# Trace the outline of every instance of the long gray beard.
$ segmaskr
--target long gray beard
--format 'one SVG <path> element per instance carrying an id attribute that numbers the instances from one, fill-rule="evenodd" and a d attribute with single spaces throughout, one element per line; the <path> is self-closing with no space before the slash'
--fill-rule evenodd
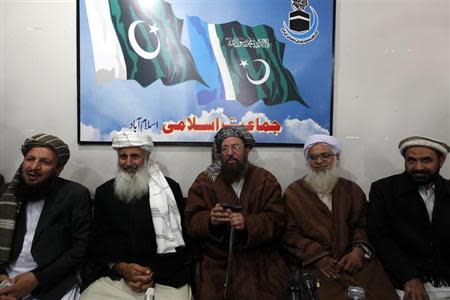
<path id="1" fill-rule="evenodd" d="M 148 192 L 149 188 L 149 182 L 150 176 L 148 171 L 147 164 L 141 166 L 136 174 L 130 174 L 118 167 L 116 176 L 114 184 L 114 191 L 118 198 L 126 203 L 129 203 L 142 197 Z"/>
<path id="2" fill-rule="evenodd" d="M 307 166 L 308 172 L 304 179 L 307 184 L 314 192 L 324 194 L 331 193 L 333 189 L 339 178 L 339 172 L 338 161 L 336 161 L 332 168 L 328 170 L 321 172 L 317 172 L 312 169 L 308 164 Z"/>

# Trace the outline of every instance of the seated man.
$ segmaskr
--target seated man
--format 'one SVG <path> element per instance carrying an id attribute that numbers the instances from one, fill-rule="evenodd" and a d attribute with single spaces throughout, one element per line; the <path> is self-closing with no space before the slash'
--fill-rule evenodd
<path id="1" fill-rule="evenodd" d="M 308 172 L 306 176 L 289 185 L 284 195 L 287 204 L 288 218 L 288 223 L 283 242 L 287 250 L 295 259 L 301 263 L 300 267 L 311 270 L 317 277 L 320 284 L 318 290 L 319 300 L 332 300 L 347 299 L 347 290 L 349 285 L 362 287 L 365 291 L 366 299 L 381 300 L 398 299 L 392 285 L 383 270 L 381 263 L 376 259 L 371 245 L 368 240 L 365 229 L 366 221 L 366 198 L 360 187 L 353 182 L 338 176 L 341 148 L 337 141 L 334 137 L 326 135 L 312 135 L 306 140 L 304 148 L 304 155 L 307 162 Z"/>
<path id="2" fill-rule="evenodd" d="M 95 195 L 92 235 L 89 248 L 92 260 L 85 272 L 86 285 L 94 281 L 82 294 L 82 299 L 100 300 L 105 299 L 136 299 L 143 300 L 146 289 L 155 286 L 155 298 L 176 300 L 181 299 L 190 299 L 191 293 L 188 283 L 189 275 L 189 257 L 185 245 L 180 214 L 184 208 L 183 196 L 179 185 L 173 180 L 164 176 L 156 164 L 149 159 L 153 146 L 151 137 L 147 134 L 124 131 L 116 134 L 112 141 L 112 147 L 117 150 L 118 168 L 116 177 L 97 188 Z"/>
<path id="3" fill-rule="evenodd" d="M 285 214 L 280 185 L 273 175 L 265 169 L 249 164 L 248 155 L 255 142 L 254 138 L 245 127 L 234 126 L 221 129 L 215 136 L 213 150 L 215 162 L 199 175 L 189 190 L 185 214 L 188 232 L 201 248 L 198 260 L 198 271 L 196 275 L 196 300 L 238 299 L 243 300 L 257 299 L 264 300 L 288 299 L 288 283 L 290 279 L 290 272 L 280 255 L 280 242 L 285 223 Z M 224 283 L 228 278 L 226 298 Z"/>
<path id="4" fill-rule="evenodd" d="M 77 274 L 85 258 L 89 234 L 91 213 L 90 202 L 90 196 L 88 190 L 79 184 L 58 177 L 69 158 L 70 154 L 68 146 L 61 140 L 55 136 L 44 134 L 39 134 L 25 140 L 22 149 L 24 159 L 15 176 L 0 199 L 0 282 L 4 280 L 9 281 L 10 287 L 0 288 L 0 299 L 40 299 L 44 300 L 77 299 L 79 295 L 77 281 Z"/>
<path id="5" fill-rule="evenodd" d="M 420 300 L 425 299 L 450 299 L 450 183 L 438 174 L 450 149 L 445 143 L 430 138 L 414 136 L 404 139 L 399 144 L 400 153 L 404 157 L 405 169 L 403 173 L 384 178 L 372 184 L 370 194 L 368 228 L 369 236 L 386 270 L 391 277 L 402 299 Z"/>

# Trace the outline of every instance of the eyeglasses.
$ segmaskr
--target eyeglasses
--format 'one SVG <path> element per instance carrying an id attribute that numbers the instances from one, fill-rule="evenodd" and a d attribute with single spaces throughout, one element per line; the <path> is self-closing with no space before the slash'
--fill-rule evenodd
<path id="1" fill-rule="evenodd" d="M 307 158 L 310 161 L 315 161 L 319 159 L 319 158 L 323 160 L 327 160 L 332 157 L 336 156 L 336 154 L 324 152 L 324 153 L 313 154 L 309 154 Z"/>
<path id="2" fill-rule="evenodd" d="M 240 144 L 232 144 L 230 145 L 226 145 L 222 146 L 221 151 L 223 153 L 228 153 L 230 149 L 231 149 L 233 153 L 238 152 L 244 148 L 244 145 Z"/>

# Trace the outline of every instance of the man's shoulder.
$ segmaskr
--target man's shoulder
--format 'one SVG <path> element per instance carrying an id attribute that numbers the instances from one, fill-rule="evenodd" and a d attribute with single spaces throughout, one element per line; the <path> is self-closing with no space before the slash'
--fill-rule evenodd
<path id="1" fill-rule="evenodd" d="M 180 184 L 172 178 L 165 176 L 165 178 L 171 190 L 175 197 L 177 202 L 179 201 L 183 201 L 183 197 Z"/>
<path id="2" fill-rule="evenodd" d="M 372 183 L 369 194 L 370 201 L 374 201 L 385 198 L 395 199 L 409 195 L 413 193 L 417 193 L 417 186 L 413 182 L 410 177 L 407 173 L 403 172 L 403 173 L 392 175 L 378 180 Z"/>
<path id="3" fill-rule="evenodd" d="M 61 190 L 69 190 L 76 193 L 89 193 L 89 192 L 87 188 L 81 184 L 77 182 L 62 178 L 63 177 L 58 177 L 57 180 L 58 188 Z"/>
<path id="4" fill-rule="evenodd" d="M 439 175 L 437 181 L 437 188 L 442 189 L 443 189 L 444 193 L 445 193 L 450 196 L 450 179 L 447 179 Z"/>
<path id="5" fill-rule="evenodd" d="M 399 173 L 401 174 L 396 174 L 385 177 L 377 180 L 372 183 L 372 187 L 385 186 L 393 185 L 397 184 L 404 179 L 405 173 Z"/>
<path id="6" fill-rule="evenodd" d="M 116 178 L 113 178 L 105 182 L 96 188 L 96 193 L 100 191 L 103 191 L 112 190 L 114 185 L 115 179 Z"/>
<path id="7" fill-rule="evenodd" d="M 89 191 L 86 187 L 81 184 L 64 178 L 58 177 L 56 183 L 56 187 L 49 196 L 49 199 L 57 199 L 63 203 L 67 203 L 76 204 L 75 206 L 79 207 L 83 207 L 83 209 L 88 207 L 91 199 L 91 195 Z"/>
<path id="8" fill-rule="evenodd" d="M 314 193 L 312 189 L 307 186 L 306 182 L 303 177 L 301 177 L 288 185 L 283 194 L 288 200 L 291 199 L 297 202 L 299 197 L 303 197 L 304 195 Z"/>
<path id="9" fill-rule="evenodd" d="M 341 177 L 340 176 L 335 186 L 335 189 L 336 187 L 338 192 L 341 196 L 348 195 L 346 196 L 351 196 L 352 199 L 359 199 L 363 198 L 366 199 L 366 195 L 360 185 L 353 181 L 347 178 Z"/>
<path id="10" fill-rule="evenodd" d="M 250 165 L 249 168 L 249 176 L 252 176 L 260 178 L 263 176 L 270 178 L 274 180 L 277 180 L 275 176 L 268 170 L 262 167 L 256 166 L 254 165 Z"/>
<path id="11" fill-rule="evenodd" d="M 305 184 L 304 176 L 300 178 L 291 183 L 287 186 L 286 190 L 290 190 L 294 189 L 303 188 Z"/>
<path id="12" fill-rule="evenodd" d="M 179 186 L 179 183 L 173 179 L 167 176 L 165 176 L 165 178 L 170 187 Z"/>
<path id="13" fill-rule="evenodd" d="M 211 177 L 209 177 L 205 171 L 203 171 L 198 174 L 193 183 L 193 185 L 196 184 L 212 184 L 214 183 Z"/>
<path id="14" fill-rule="evenodd" d="M 355 182 L 347 178 L 341 177 L 339 177 L 337 185 L 338 184 L 339 184 L 351 187 L 352 188 L 362 190 L 360 186 Z"/>

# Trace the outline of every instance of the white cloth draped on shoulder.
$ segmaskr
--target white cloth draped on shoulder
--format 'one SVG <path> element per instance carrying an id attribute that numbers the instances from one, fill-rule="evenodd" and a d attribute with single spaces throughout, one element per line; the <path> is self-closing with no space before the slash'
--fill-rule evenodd
<path id="1" fill-rule="evenodd" d="M 150 175 L 149 188 L 149 198 L 153 223 L 156 236 L 157 250 L 157 254 L 174 253 L 176 248 L 185 245 L 182 235 L 182 230 L 180 213 L 177 206 L 174 195 L 164 176 L 157 165 L 150 161 L 148 166 Z"/>

